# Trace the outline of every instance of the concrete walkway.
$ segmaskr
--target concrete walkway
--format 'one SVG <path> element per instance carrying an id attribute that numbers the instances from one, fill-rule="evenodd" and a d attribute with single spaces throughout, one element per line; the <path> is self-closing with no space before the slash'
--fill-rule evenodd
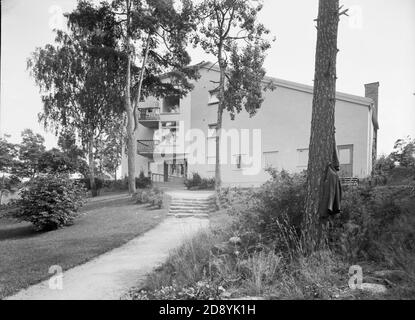
<path id="1" fill-rule="evenodd" d="M 15 295 L 6 299 L 19 299 L 58 300 L 62 299 L 69 300 L 108 300 L 119 299 L 132 287 L 138 286 L 143 283 L 146 275 L 166 260 L 170 251 L 180 245 L 185 239 L 190 237 L 202 228 L 206 228 L 209 223 L 208 219 L 194 218 L 193 217 L 181 219 L 169 217 L 158 226 L 124 245 L 108 252 L 86 263 L 63 272 L 63 290 L 49 288 L 49 280 L 45 281 L 21 291 Z"/>

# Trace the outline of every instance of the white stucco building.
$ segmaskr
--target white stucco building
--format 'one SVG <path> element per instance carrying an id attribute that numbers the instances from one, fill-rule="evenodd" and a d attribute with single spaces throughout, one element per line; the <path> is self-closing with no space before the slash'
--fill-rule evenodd
<path id="1" fill-rule="evenodd" d="M 222 141 L 228 143 L 221 153 L 220 160 L 227 162 L 221 165 L 223 185 L 258 186 L 270 177 L 264 170 L 269 166 L 293 172 L 297 172 L 306 169 L 307 164 L 311 119 L 313 87 L 306 85 L 268 77 L 263 81 L 268 82 L 272 81 L 277 89 L 264 92 L 264 102 L 254 117 L 250 117 L 244 110 L 232 120 L 226 110 L 224 111 Z M 200 79 L 194 82 L 194 88 L 185 98 L 169 97 L 158 100 L 151 97 L 140 105 L 140 123 L 136 138 L 137 142 L 136 175 L 142 171 L 147 175 L 152 175 L 153 180 L 162 181 L 178 180 L 195 172 L 206 177 L 214 177 L 215 145 L 214 128 L 216 123 L 218 102 L 214 91 L 219 77 L 218 69 L 209 62 L 200 63 Z M 378 82 L 365 85 L 366 97 L 363 97 L 337 92 L 335 117 L 336 137 L 341 165 L 340 175 L 348 177 L 366 178 L 371 173 L 373 160 L 376 156 L 376 141 L 378 126 L 377 112 L 378 108 Z M 123 154 L 122 167 L 122 175 L 127 175 L 127 160 Z M 202 153 L 195 151 L 198 147 L 205 149 Z M 168 146 L 163 143 L 170 140 Z M 163 133 L 160 137 L 160 128 Z M 196 139 L 200 144 L 195 144 Z"/>

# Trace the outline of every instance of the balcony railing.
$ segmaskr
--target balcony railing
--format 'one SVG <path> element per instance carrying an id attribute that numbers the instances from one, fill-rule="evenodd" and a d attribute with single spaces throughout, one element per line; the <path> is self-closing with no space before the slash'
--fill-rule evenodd
<path id="1" fill-rule="evenodd" d="M 158 121 L 160 118 L 160 108 L 153 107 L 151 108 L 140 108 L 139 111 L 139 119 L 140 121 L 147 120 L 153 120 Z"/>
<path id="2" fill-rule="evenodd" d="M 140 154 L 151 154 L 154 152 L 155 148 L 159 143 L 159 141 L 157 140 L 137 140 L 137 153 Z"/>

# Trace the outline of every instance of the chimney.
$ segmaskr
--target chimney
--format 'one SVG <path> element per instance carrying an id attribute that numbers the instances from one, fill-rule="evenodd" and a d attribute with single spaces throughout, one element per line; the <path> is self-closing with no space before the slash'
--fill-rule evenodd
<path id="1" fill-rule="evenodd" d="M 377 82 L 373 83 L 365 84 L 365 97 L 372 99 L 374 102 L 374 107 L 372 115 L 372 120 L 374 127 L 373 137 L 372 152 L 372 173 L 373 175 L 373 170 L 375 167 L 377 156 L 377 132 L 379 128 L 378 115 L 378 111 L 379 89 L 379 82 Z"/>
<path id="2" fill-rule="evenodd" d="M 378 121 L 378 110 L 379 90 L 379 82 L 377 82 L 373 83 L 365 84 L 365 97 L 370 98 L 374 101 L 374 110 L 372 118 L 373 123 L 375 127 L 375 130 L 378 130 L 379 126 Z"/>

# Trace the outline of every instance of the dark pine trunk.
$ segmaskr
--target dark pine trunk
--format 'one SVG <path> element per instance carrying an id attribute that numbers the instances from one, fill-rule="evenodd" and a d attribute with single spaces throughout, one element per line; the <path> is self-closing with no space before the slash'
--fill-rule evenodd
<path id="1" fill-rule="evenodd" d="M 307 190 L 304 223 L 304 229 L 305 238 L 310 250 L 315 250 L 320 247 L 322 239 L 320 217 L 320 207 L 322 203 L 324 175 L 327 167 L 333 160 L 333 146 L 335 143 L 335 108 L 336 76 L 337 41 L 339 17 L 339 0 L 320 0 L 317 24 L 317 44 L 315 62 L 315 68 L 314 91 L 312 107 L 311 135 L 310 137 L 308 166 L 307 173 Z"/>

